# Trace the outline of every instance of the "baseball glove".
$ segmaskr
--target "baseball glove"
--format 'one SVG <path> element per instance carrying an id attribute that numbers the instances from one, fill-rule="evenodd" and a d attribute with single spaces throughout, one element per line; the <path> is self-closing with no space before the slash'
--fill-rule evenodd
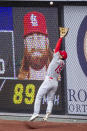
<path id="1" fill-rule="evenodd" d="M 59 27 L 60 35 L 60 37 L 65 37 L 67 34 L 69 30 L 69 28 Z"/>

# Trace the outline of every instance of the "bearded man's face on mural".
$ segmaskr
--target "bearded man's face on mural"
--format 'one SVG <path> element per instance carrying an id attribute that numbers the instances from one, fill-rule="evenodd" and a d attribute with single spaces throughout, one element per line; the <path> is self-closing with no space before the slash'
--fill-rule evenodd
<path id="1" fill-rule="evenodd" d="M 48 59 L 48 49 L 49 41 L 47 36 L 43 34 L 37 33 L 32 33 L 34 34 L 29 34 L 29 35 L 25 37 L 24 42 L 25 48 L 26 52 L 25 50 L 27 60 L 29 64 L 29 66 L 30 66 L 34 69 L 38 70 L 43 68 L 47 63 Z"/>

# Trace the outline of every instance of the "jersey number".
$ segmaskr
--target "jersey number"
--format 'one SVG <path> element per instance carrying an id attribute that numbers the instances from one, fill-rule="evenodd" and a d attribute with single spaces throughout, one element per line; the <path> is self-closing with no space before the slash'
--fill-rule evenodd
<path id="1" fill-rule="evenodd" d="M 63 63 L 61 66 L 59 64 L 58 66 L 55 70 L 56 73 L 59 74 L 63 67 Z"/>

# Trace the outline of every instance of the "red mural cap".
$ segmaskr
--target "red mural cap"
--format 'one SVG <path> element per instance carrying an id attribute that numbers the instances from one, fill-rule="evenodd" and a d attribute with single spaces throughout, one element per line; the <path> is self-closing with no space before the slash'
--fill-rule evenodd
<path id="1" fill-rule="evenodd" d="M 28 34 L 37 33 L 41 33 L 47 35 L 48 34 L 47 31 L 46 22 L 45 17 L 42 13 L 34 11 L 32 12 L 27 13 L 24 17 L 24 36 L 27 36 Z"/>

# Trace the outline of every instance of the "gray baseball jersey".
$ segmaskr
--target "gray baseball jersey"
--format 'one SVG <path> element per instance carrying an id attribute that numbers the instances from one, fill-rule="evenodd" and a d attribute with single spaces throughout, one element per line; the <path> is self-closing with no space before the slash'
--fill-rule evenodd
<path id="1" fill-rule="evenodd" d="M 63 68 L 65 63 L 64 62 L 63 60 L 59 59 L 59 57 L 60 53 L 58 51 L 56 54 L 55 52 L 52 60 L 50 64 L 49 65 L 47 72 L 47 76 L 52 77 L 56 79 L 58 78 L 58 76 Z"/>

